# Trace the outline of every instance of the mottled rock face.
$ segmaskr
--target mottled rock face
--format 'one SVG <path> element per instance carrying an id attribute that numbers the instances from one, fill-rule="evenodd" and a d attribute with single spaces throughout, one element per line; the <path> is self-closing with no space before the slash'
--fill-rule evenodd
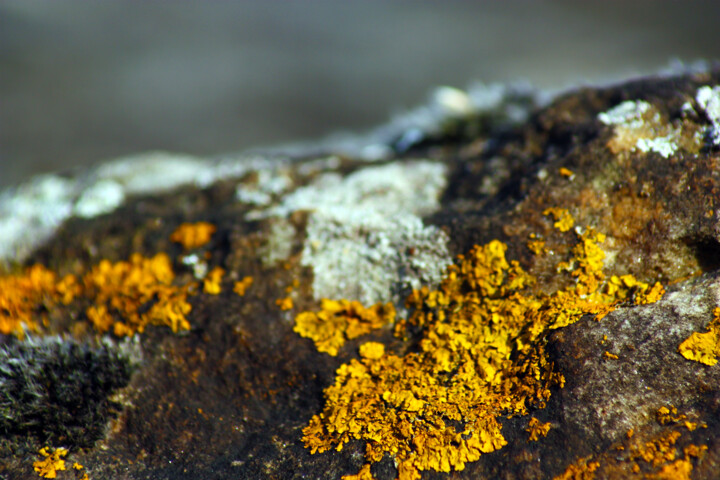
<path id="1" fill-rule="evenodd" d="M 212 160 L 156 154 L 115 162 L 89 172 L 44 177 L 0 196 L 0 254 L 4 267 L 0 299 L 0 476 L 11 478 L 83 478 L 171 479 L 194 478 L 469 478 L 716 478 L 720 463 L 720 251 L 720 72 L 711 71 L 674 77 L 642 79 L 613 87 L 572 91 L 541 107 L 531 92 L 510 89 L 440 90 L 431 104 L 363 137 Z"/>

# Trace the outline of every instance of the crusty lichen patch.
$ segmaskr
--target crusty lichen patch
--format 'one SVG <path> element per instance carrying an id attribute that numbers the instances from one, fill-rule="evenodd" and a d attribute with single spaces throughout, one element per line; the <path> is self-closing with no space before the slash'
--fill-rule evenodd
<path id="1" fill-rule="evenodd" d="M 535 417 L 531 417 L 528 423 L 526 430 L 529 435 L 528 441 L 537 441 L 541 438 L 545 437 L 549 431 L 552 426 L 551 422 L 543 423 Z"/>
<path id="2" fill-rule="evenodd" d="M 706 327 L 707 331 L 702 333 L 695 332 L 678 346 L 678 352 L 687 359 L 699 362 L 709 366 L 715 365 L 718 361 L 717 357 L 720 356 L 720 307 L 714 309 L 712 321 Z"/>
<path id="3" fill-rule="evenodd" d="M 608 148 L 615 154 L 626 151 L 656 152 L 666 159 L 681 149 L 697 154 L 702 145 L 702 135 L 699 128 L 687 126 L 683 127 L 679 122 L 670 122 L 654 105 L 642 100 L 622 102 L 611 109 L 598 115 L 598 119 L 605 124 L 614 127 L 614 135 L 608 143 Z"/>
<path id="4" fill-rule="evenodd" d="M 167 254 L 161 252 L 149 258 L 135 252 L 127 261 L 110 262 L 106 258 L 80 275 L 67 275 L 61 278 L 54 272 L 41 265 L 35 265 L 15 274 L 0 276 L 0 333 L 22 337 L 26 331 L 39 332 L 49 325 L 47 311 L 60 304 L 67 305 L 76 302 L 83 306 L 86 320 L 100 333 L 111 331 L 117 336 L 129 336 L 143 332 L 147 325 L 164 325 L 176 332 L 191 328 L 187 316 L 192 309 L 187 296 L 197 293 L 197 285 L 193 282 L 182 284 L 177 283 L 171 260 Z M 194 247 L 204 244 L 215 227 L 209 224 L 201 224 L 182 227 L 174 232 L 186 232 L 178 240 L 185 245 Z M 205 278 L 203 291 L 208 294 L 219 295 L 224 271 L 221 267 L 215 267 Z"/>
<path id="5" fill-rule="evenodd" d="M 72 275 L 59 280 L 56 274 L 43 266 L 38 264 L 12 275 L 0 276 L 0 333 L 7 335 L 12 334 L 22 338 L 26 329 L 30 331 L 38 331 L 39 325 L 35 319 L 39 308 L 45 304 L 59 302 L 68 303 L 73 300 L 76 281 Z M 39 314 L 41 318 L 47 318 L 43 314 Z"/>
<path id="6" fill-rule="evenodd" d="M 628 430 L 622 440 L 613 444 L 602 453 L 581 458 L 569 466 L 563 474 L 556 476 L 553 480 L 564 480 L 579 479 L 592 480 L 598 472 L 602 478 L 673 480 L 690 480 L 694 466 L 705 454 L 708 449 L 707 445 L 695 445 L 690 438 L 682 438 L 686 428 L 688 432 L 692 432 L 699 426 L 707 427 L 706 425 L 688 421 L 688 415 L 680 414 L 674 406 L 657 408 L 656 416 L 657 424 L 662 427 L 659 431 L 655 429 L 643 429 L 642 433 L 636 433 L 634 429 Z"/>
<path id="7" fill-rule="evenodd" d="M 483 454 L 498 450 L 506 444 L 498 419 L 500 415 L 527 415 L 532 407 L 543 408 L 550 396 L 550 387 L 563 385 L 564 379 L 548 360 L 544 348 L 547 331 L 574 323 L 588 313 L 599 318 L 613 310 L 618 302 L 631 298 L 642 289 L 633 282 L 620 282 L 609 289 L 602 270 L 604 253 L 598 245 L 605 237 L 590 228 L 576 231 L 578 241 L 573 250 L 573 256 L 559 270 L 569 271 L 574 283 L 549 295 L 534 293 L 532 287 L 535 281 L 516 261 L 508 262 L 505 257 L 506 246 L 497 240 L 474 248 L 447 269 L 445 277 L 436 291 L 424 287 L 413 292 L 405 301 L 413 315 L 396 323 L 396 335 L 408 339 L 417 331 L 421 332 L 417 347 L 403 356 L 363 346 L 360 359 L 344 364 L 337 370 L 335 383 L 325 390 L 326 403 L 322 413 L 315 415 L 303 432 L 305 445 L 314 453 L 341 448 L 353 438 L 366 441 L 366 458 L 369 463 L 379 462 L 386 453 L 395 457 L 400 479 L 417 479 L 424 470 L 444 471 L 460 470 Z M 342 322 L 318 321 L 316 314 L 303 314 L 296 322 L 296 329 L 322 328 L 324 342 L 346 336 Z"/>
<path id="8" fill-rule="evenodd" d="M 552 207 L 543 211 L 543 215 L 550 215 L 555 219 L 554 227 L 560 231 L 563 232 L 569 231 L 574 225 L 574 220 L 572 216 L 567 209 L 560 208 L 556 207 Z"/>
<path id="9" fill-rule="evenodd" d="M 170 240 L 174 242 L 179 243 L 187 250 L 189 250 L 200 247 L 208 243 L 216 230 L 216 226 L 207 222 L 197 222 L 195 223 L 183 223 L 170 235 Z"/>
<path id="10" fill-rule="evenodd" d="M 64 448 L 58 448 L 51 451 L 48 447 L 44 447 L 38 452 L 44 459 L 33 462 L 33 467 L 35 471 L 41 478 L 57 478 L 57 472 L 66 470 L 64 457 L 68 455 L 68 450 Z"/>
<path id="11" fill-rule="evenodd" d="M 317 350 L 335 356 L 346 341 L 359 337 L 390 323 L 395 320 L 395 309 L 391 303 L 374 305 L 368 308 L 364 307 L 357 301 L 323 299 L 321 303 L 321 310 L 317 312 L 302 312 L 296 317 L 294 330 L 302 336 L 314 340 Z M 374 356 L 369 354 L 369 358 Z"/>
<path id="12" fill-rule="evenodd" d="M 566 470 L 560 475 L 556 476 L 553 480 L 593 480 L 595 477 L 595 471 L 599 468 L 600 463 L 596 461 L 591 461 L 592 456 L 579 458 L 576 462 L 568 466 Z"/>

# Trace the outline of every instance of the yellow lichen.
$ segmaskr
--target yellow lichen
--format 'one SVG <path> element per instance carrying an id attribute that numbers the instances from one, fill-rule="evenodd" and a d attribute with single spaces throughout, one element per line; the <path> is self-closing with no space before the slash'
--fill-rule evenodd
<path id="1" fill-rule="evenodd" d="M 659 424 L 664 425 L 671 423 L 676 423 L 687 419 L 687 416 L 684 414 L 678 414 L 677 408 L 672 405 L 660 407 L 656 412 L 656 418 Z"/>
<path id="2" fill-rule="evenodd" d="M 76 294 L 76 279 L 72 276 L 67 276 L 58 282 L 57 275 L 41 265 L 34 265 L 17 274 L 0 276 L 0 333 L 7 335 L 11 333 L 21 338 L 26 330 L 33 331 L 38 331 L 39 325 L 35 318 L 42 307 L 56 302 L 69 303 L 73 300 Z"/>
<path id="3" fill-rule="evenodd" d="M 276 300 L 276 303 L 280 309 L 284 311 L 291 310 L 293 307 L 293 301 L 291 297 L 285 297 Z"/>
<path id="4" fill-rule="evenodd" d="M 713 314 L 713 320 L 706 326 L 707 332 L 701 333 L 695 332 L 678 346 L 678 351 L 685 359 L 696 361 L 711 366 L 715 365 L 718 361 L 717 357 L 720 355 L 720 307 L 714 309 Z"/>
<path id="5" fill-rule="evenodd" d="M 115 335 L 122 336 L 142 333 L 148 324 L 167 325 L 175 332 L 189 329 L 189 323 L 185 316 L 192 310 L 187 298 L 189 286 L 181 287 L 173 285 L 174 275 L 169 257 L 161 252 L 150 259 L 134 253 L 129 260 L 113 263 L 105 259 L 90 270 L 82 279 L 83 295 L 91 299 L 93 303 L 86 311 L 87 317 L 100 332 L 107 331 L 112 325 Z"/>
<path id="6" fill-rule="evenodd" d="M 539 255 L 543 254 L 547 252 L 547 248 L 544 240 L 539 239 L 536 234 L 530 234 L 530 239 L 527 244 L 528 249 L 534 254 Z"/>
<path id="7" fill-rule="evenodd" d="M 606 350 L 603 354 L 603 357 L 607 359 L 616 360 L 619 358 L 618 355 L 613 354 L 607 351 Z"/>
<path id="8" fill-rule="evenodd" d="M 560 167 L 558 171 L 560 175 L 565 177 L 567 178 L 571 178 L 574 176 L 574 172 L 564 167 Z"/>
<path id="9" fill-rule="evenodd" d="M 541 423 L 536 417 L 531 417 L 527 427 L 525 430 L 529 433 L 529 437 L 528 441 L 537 441 L 541 438 L 547 435 L 552 425 L 551 422 Z"/>
<path id="10" fill-rule="evenodd" d="M 170 239 L 173 242 L 182 244 L 185 250 L 189 250 L 200 247 L 209 242 L 216 229 L 215 225 L 205 222 L 198 222 L 196 223 L 183 223 L 171 234 Z"/>
<path id="11" fill-rule="evenodd" d="M 73 469 L 77 471 L 78 472 L 82 472 L 84 468 L 84 466 L 76 462 L 73 465 Z M 89 480 L 89 478 L 87 472 L 83 472 L 83 476 L 78 479 L 80 480 Z"/>
<path id="12" fill-rule="evenodd" d="M 653 473 L 646 475 L 647 480 L 690 480 L 690 474 L 693 468 L 691 462 L 687 460 L 678 460 L 672 463 L 665 464 L 659 472 Z"/>
<path id="13" fill-rule="evenodd" d="M 642 460 L 654 467 L 658 467 L 668 462 L 674 461 L 677 453 L 675 446 L 676 441 L 682 435 L 677 431 L 668 431 L 658 438 L 635 446 L 631 450 L 630 458 L 633 460 Z"/>
<path id="14" fill-rule="evenodd" d="M 602 269 L 604 253 L 598 245 L 605 237 L 590 228 L 578 234 L 578 243 L 573 250 L 571 275 L 575 280 L 571 285 L 550 295 L 532 292 L 533 278 L 516 263 L 505 259 L 506 246 L 497 240 L 476 248 L 449 267 L 437 291 L 424 287 L 413 292 L 405 302 L 412 315 L 396 324 L 396 334 L 405 339 L 419 335 L 417 346 L 403 356 L 385 352 L 382 356 L 362 355 L 337 369 L 335 383 L 325 390 L 325 407 L 303 431 L 305 444 L 313 453 L 342 448 L 352 439 L 366 441 L 366 458 L 369 463 L 377 462 L 387 453 L 395 457 L 400 478 L 419 478 L 419 471 L 430 470 L 440 471 L 463 470 L 465 464 L 506 445 L 497 416 L 529 414 L 529 407 L 543 408 L 550 395 L 550 387 L 563 385 L 564 379 L 549 361 L 544 349 L 546 334 L 552 329 L 569 325 L 587 314 L 602 316 L 611 311 L 622 298 L 606 293 Z M 351 302 L 326 300 L 320 313 L 305 312 L 296 319 L 296 331 L 315 340 L 319 350 L 335 354 L 348 336 L 347 315 L 338 311 Z"/>
<path id="15" fill-rule="evenodd" d="M 317 312 L 303 312 L 297 315 L 294 330 L 302 336 L 314 340 L 317 350 L 335 356 L 346 341 L 368 333 L 394 321 L 395 317 L 395 310 L 392 304 L 379 304 L 366 308 L 356 301 L 322 299 L 321 304 L 321 310 Z"/>
<path id="16" fill-rule="evenodd" d="M 245 276 L 241 281 L 235 282 L 233 290 L 236 294 L 240 296 L 244 296 L 248 288 L 252 285 L 253 281 L 253 277 L 249 276 Z"/>
<path id="17" fill-rule="evenodd" d="M 551 207 L 543 210 L 543 215 L 551 215 L 555 221 L 554 226 L 556 228 L 561 232 L 566 232 L 570 230 L 574 225 L 574 220 L 572 216 L 567 209 L 556 207 Z"/>
<path id="18" fill-rule="evenodd" d="M 68 450 L 64 448 L 57 448 L 50 452 L 48 447 L 42 447 L 39 452 L 44 458 L 33 463 L 33 467 L 40 477 L 47 478 L 57 478 L 57 471 L 62 471 L 66 470 L 64 457 L 68 455 Z"/>
<path id="19" fill-rule="evenodd" d="M 600 466 L 599 462 L 594 461 L 590 461 L 592 457 L 585 457 L 577 460 L 575 463 L 568 466 L 564 473 L 553 478 L 553 480 L 593 480 L 595 477 L 595 472 Z"/>
<path id="20" fill-rule="evenodd" d="M 344 475 L 341 480 L 375 480 L 370 471 L 371 465 L 366 463 L 357 474 L 353 475 Z"/>
<path id="21" fill-rule="evenodd" d="M 360 356 L 367 359 L 376 360 L 382 357 L 385 352 L 385 348 L 384 344 L 377 342 L 366 342 L 360 346 L 359 351 Z"/>
<path id="22" fill-rule="evenodd" d="M 131 335 L 137 332 L 142 332 L 148 323 L 166 325 L 176 331 L 190 328 L 186 316 L 192 309 L 186 298 L 192 285 L 179 286 L 172 285 L 175 277 L 169 257 L 161 252 L 150 259 L 134 253 L 129 261 L 111 262 L 105 259 L 90 269 L 79 278 L 70 274 L 59 280 L 56 274 L 40 265 L 33 266 L 19 274 L 0 277 L 0 333 L 22 336 L 24 330 L 40 331 L 40 324 L 47 324 L 42 311 L 56 304 L 68 305 L 77 300 L 84 301 L 87 320 L 101 333 L 112 330 L 116 335 Z"/>
<path id="23" fill-rule="evenodd" d="M 203 285 L 203 291 L 208 294 L 213 295 L 218 295 L 221 291 L 221 282 L 224 275 L 226 271 L 221 267 L 215 267 L 209 272 L 204 280 Z"/>

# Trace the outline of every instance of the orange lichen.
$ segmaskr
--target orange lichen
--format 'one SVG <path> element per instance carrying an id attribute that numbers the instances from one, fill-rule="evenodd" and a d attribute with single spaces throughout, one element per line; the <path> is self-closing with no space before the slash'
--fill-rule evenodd
<path id="1" fill-rule="evenodd" d="M 564 167 L 560 167 L 558 171 L 560 175 L 565 177 L 567 178 L 571 178 L 574 176 L 574 172 Z"/>
<path id="2" fill-rule="evenodd" d="M 357 474 L 353 475 L 344 475 L 341 480 L 375 480 L 370 471 L 371 465 L 366 463 Z"/>
<path id="3" fill-rule="evenodd" d="M 204 280 L 203 285 L 203 291 L 208 294 L 213 295 L 218 295 L 221 291 L 221 282 L 224 275 L 226 271 L 221 267 L 215 267 L 208 273 Z"/>
<path id="4" fill-rule="evenodd" d="M 653 440 L 633 446 L 630 457 L 631 460 L 642 460 L 654 467 L 658 467 L 664 464 L 675 460 L 677 453 L 675 446 L 676 441 L 682 435 L 677 431 L 668 431 L 657 439 Z"/>
<path id="5" fill-rule="evenodd" d="M 77 472 L 81 472 L 84 470 L 84 466 L 76 462 L 73 465 L 73 469 L 77 471 Z M 83 476 L 78 479 L 80 480 L 89 480 L 89 478 L 87 472 L 83 472 Z"/>
<path id="6" fill-rule="evenodd" d="M 666 425 L 672 423 L 676 423 L 687 419 L 687 416 L 684 414 L 678 414 L 677 408 L 672 405 L 660 407 L 656 412 L 656 418 L 659 424 Z"/>
<path id="7" fill-rule="evenodd" d="M 586 314 L 605 315 L 629 295 L 627 286 L 614 291 L 627 294 L 621 298 L 606 292 L 602 269 L 604 253 L 598 245 L 605 237 L 590 228 L 580 233 L 570 261 L 573 284 L 550 295 L 532 292 L 533 278 L 514 261 L 508 262 L 505 257 L 506 246 L 497 240 L 475 248 L 448 268 L 444 279 L 436 291 L 424 287 L 413 292 L 405 302 L 412 316 L 396 324 L 396 335 L 409 340 L 411 334 L 419 337 L 416 347 L 403 356 L 384 352 L 379 356 L 364 354 L 337 369 L 335 383 L 325 390 L 326 403 L 322 413 L 315 415 L 303 431 L 305 444 L 313 453 L 342 448 L 353 438 L 366 441 L 366 458 L 369 463 L 378 462 L 387 452 L 395 457 L 400 479 L 419 478 L 419 472 L 425 470 L 443 471 L 462 470 L 466 463 L 505 446 L 498 415 L 527 415 L 530 407 L 543 408 L 550 396 L 550 387 L 564 385 L 564 376 L 555 371 L 544 350 L 546 336 L 550 330 L 572 324 Z M 296 319 L 296 331 L 315 340 L 319 350 L 335 353 L 349 335 L 346 314 L 337 314 L 344 303 L 326 300 L 320 313 L 305 312 Z"/>
<path id="8" fill-rule="evenodd" d="M 702 333 L 695 332 L 678 346 L 678 352 L 687 359 L 699 362 L 709 366 L 715 365 L 718 361 L 717 357 L 720 356 L 720 307 L 714 309 L 713 314 L 713 319 L 706 327 L 707 331 Z"/>
<path id="9" fill-rule="evenodd" d="M 574 463 L 567 467 L 564 473 L 553 478 L 553 480 L 593 480 L 595 477 L 595 471 L 599 468 L 600 463 L 596 461 L 591 462 L 591 457 L 585 457 L 579 459 Z"/>
<path id="10" fill-rule="evenodd" d="M 548 215 L 552 216 L 555 221 L 554 226 L 556 228 L 561 232 L 566 232 L 570 230 L 574 225 L 574 220 L 572 216 L 567 209 L 556 207 L 551 207 L 543 210 L 543 215 Z"/>
<path id="11" fill-rule="evenodd" d="M 39 454 L 43 456 L 44 459 L 33 462 L 33 467 L 40 477 L 47 478 L 57 478 L 57 471 L 62 471 L 66 470 L 64 457 L 68 455 L 68 450 L 64 448 L 59 448 L 49 451 L 49 447 L 44 447 L 39 450 Z"/>
<path id="12" fill-rule="evenodd" d="M 182 244 L 185 250 L 189 250 L 200 247 L 208 243 L 216 230 L 215 225 L 205 222 L 198 222 L 196 223 L 183 223 L 171 234 L 170 239 L 173 242 Z"/>
<path id="13" fill-rule="evenodd" d="M 701 458 L 704 456 L 708 449 L 707 445 L 703 445 L 699 446 L 692 444 L 690 444 L 682 450 L 686 458 L 693 457 L 697 458 Z"/>
<path id="14" fill-rule="evenodd" d="M 244 296 L 248 288 L 252 285 L 253 281 L 253 277 L 249 276 L 245 276 L 242 280 L 235 282 L 233 290 L 236 294 L 240 296 Z"/>
<path id="15" fill-rule="evenodd" d="M 187 298 L 189 286 L 181 287 L 173 286 L 174 275 L 169 257 L 161 252 L 150 259 L 134 253 L 129 260 L 114 263 L 104 260 L 90 270 L 83 278 L 83 295 L 91 299 L 94 304 L 86 310 L 87 317 L 100 332 L 107 331 L 112 324 L 114 333 L 119 336 L 142 333 L 148 324 L 167 325 L 175 332 L 189 329 L 189 323 L 185 316 L 192 310 Z"/>
<path id="16" fill-rule="evenodd" d="M 187 301 L 188 290 L 194 285 L 177 286 L 173 284 L 175 277 L 169 257 L 161 252 L 150 259 L 134 253 L 128 261 L 111 262 L 105 259 L 78 278 L 70 274 L 59 280 L 56 274 L 40 265 L 36 265 L 19 274 L 0 277 L 0 333 L 22 336 L 25 330 L 40 331 L 40 324 L 47 324 L 42 311 L 58 303 L 67 305 L 77 300 L 85 301 L 85 311 L 88 322 L 102 333 L 112 330 L 118 336 L 129 335 L 143 331 L 147 324 L 167 325 L 175 331 L 190 329 L 186 316 L 192 308 Z"/>
<path id="17" fill-rule="evenodd" d="M 616 360 L 619 358 L 618 355 L 613 354 L 607 351 L 606 350 L 603 354 L 603 357 L 607 359 Z"/>
<path id="18" fill-rule="evenodd" d="M 527 244 L 528 249 L 535 255 L 540 255 L 546 253 L 547 249 L 545 241 L 540 239 L 534 234 L 530 234 L 530 239 Z"/>
<path id="19" fill-rule="evenodd" d="M 395 317 L 395 310 L 391 303 L 373 305 L 372 307 L 366 308 L 356 301 L 322 299 L 321 304 L 321 310 L 317 312 L 303 312 L 297 315 L 294 330 L 302 336 L 314 340 L 317 350 L 335 356 L 346 341 L 368 333 L 394 321 Z"/>
<path id="20" fill-rule="evenodd" d="M 384 344 L 377 342 L 366 342 L 360 346 L 359 351 L 360 356 L 372 360 L 377 360 L 383 356 L 385 352 L 385 348 Z"/>
<path id="21" fill-rule="evenodd" d="M 56 288 L 57 278 L 55 273 L 40 265 L 34 265 L 21 273 L 13 275 L 9 275 L 0 277 L 0 334 L 13 334 L 22 337 L 25 329 L 33 331 L 39 327 L 33 317 L 43 303 L 55 301 L 58 296 Z"/>
<path id="22" fill-rule="evenodd" d="M 536 417 L 531 417 L 527 427 L 525 430 L 529 433 L 529 437 L 528 441 L 537 441 L 541 438 L 547 435 L 552 425 L 551 422 L 541 423 Z"/>
<path id="23" fill-rule="evenodd" d="M 660 472 L 649 474 L 645 477 L 649 480 L 690 480 L 690 474 L 693 468 L 691 462 L 687 460 L 678 460 L 674 462 L 664 465 Z"/>
<path id="24" fill-rule="evenodd" d="M 293 301 L 291 297 L 285 297 L 276 300 L 276 303 L 281 310 L 285 311 L 290 310 L 292 309 L 294 305 Z"/>
<path id="25" fill-rule="evenodd" d="M 664 287 L 657 281 L 652 287 L 647 283 L 638 280 L 632 275 L 628 274 L 620 276 L 612 276 L 608 282 L 606 290 L 607 294 L 622 300 L 633 297 L 635 305 L 642 305 L 656 302 L 661 299 L 665 292 Z"/>

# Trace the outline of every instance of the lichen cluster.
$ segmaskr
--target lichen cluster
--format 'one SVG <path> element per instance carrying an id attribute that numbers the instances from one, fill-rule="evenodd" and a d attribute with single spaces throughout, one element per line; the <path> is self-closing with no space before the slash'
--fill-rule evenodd
<path id="1" fill-rule="evenodd" d="M 529 441 L 537 441 L 541 438 L 545 437 L 548 433 L 552 425 L 550 422 L 544 423 L 540 422 L 537 418 L 531 417 L 529 421 L 528 426 L 526 429 L 529 435 Z"/>
<path id="2" fill-rule="evenodd" d="M 421 287 L 407 298 L 406 305 L 412 313 L 409 318 L 396 323 L 395 334 L 409 341 L 416 339 L 417 345 L 403 356 L 385 353 L 384 349 L 361 347 L 361 358 L 342 365 L 337 371 L 335 383 L 325 390 L 326 403 L 322 413 L 314 416 L 303 431 L 305 444 L 313 453 L 342 448 L 352 439 L 365 440 L 368 465 L 381 460 L 386 453 L 394 456 L 401 480 L 420 478 L 420 471 L 429 470 L 441 471 L 462 470 L 466 464 L 503 447 L 507 443 L 501 432 L 500 416 L 527 415 L 531 408 L 544 408 L 553 387 L 562 387 L 565 378 L 553 368 L 545 351 L 545 337 L 550 330 L 572 324 L 588 313 L 600 318 L 613 310 L 620 301 L 634 299 L 636 303 L 658 299 L 662 294 L 662 286 L 651 287 L 628 276 L 607 281 L 602 271 L 604 254 L 599 245 L 605 237 L 591 229 L 577 229 L 578 242 L 573 249 L 573 257 L 559 266 L 559 272 L 570 272 L 570 285 L 551 294 L 534 293 L 532 286 L 536 281 L 516 261 L 508 262 L 505 256 L 506 246 L 497 240 L 475 248 L 448 268 L 444 279 L 436 291 Z M 343 303 L 326 300 L 320 313 L 304 312 L 296 318 L 296 332 L 315 332 L 317 347 L 334 352 L 347 335 L 345 315 L 336 313 Z M 371 478 L 367 464 L 357 478 Z M 556 227 L 564 232 L 566 224 L 561 222 Z"/>
<path id="3" fill-rule="evenodd" d="M 679 414 L 673 405 L 658 408 L 656 412 L 656 423 L 663 427 L 660 431 L 648 436 L 635 435 L 634 429 L 628 430 L 624 438 L 599 455 L 579 458 L 564 471 L 553 480 L 593 480 L 598 469 L 603 473 L 603 477 L 651 480 L 690 480 L 694 462 L 702 458 L 708 450 L 707 445 L 686 444 L 681 450 L 680 446 L 683 428 L 693 431 L 700 427 L 707 428 L 705 422 L 690 422 L 686 414 Z M 622 472 L 619 477 L 612 472 Z"/>
<path id="4" fill-rule="evenodd" d="M 190 329 L 190 324 L 187 317 L 192 308 L 187 297 L 198 293 L 198 286 L 193 282 L 178 284 L 170 257 L 163 252 L 147 258 L 135 252 L 129 260 L 113 262 L 104 259 L 81 275 L 67 275 L 61 278 L 55 272 L 38 264 L 11 275 L 0 276 L 0 333 L 22 337 L 26 331 L 38 332 L 48 324 L 48 311 L 57 304 L 68 305 L 76 301 L 84 311 L 86 320 L 100 333 L 111 331 L 117 336 L 129 336 L 143 332 L 147 325 L 163 325 L 171 328 L 173 332 Z M 170 236 L 186 246 L 194 248 L 207 242 L 215 227 L 200 221 L 196 224 L 183 224 Z M 225 271 L 220 267 L 214 267 L 203 280 L 203 293 L 218 295 L 221 291 L 221 284 Z M 253 280 L 249 276 L 242 280 L 242 294 Z"/>
<path id="5" fill-rule="evenodd" d="M 57 478 L 57 472 L 66 470 L 66 467 L 64 457 L 68 455 L 68 450 L 64 448 L 58 448 L 51 451 L 48 447 L 43 447 L 39 452 L 43 459 L 33 463 L 33 467 L 35 471 L 41 478 Z"/>
<path id="6" fill-rule="evenodd" d="M 302 312 L 296 317 L 294 330 L 302 336 L 314 340 L 317 350 L 335 356 L 346 341 L 359 337 L 390 323 L 394 321 L 396 313 L 392 303 L 377 304 L 367 308 L 357 301 L 322 299 L 321 304 L 321 310 L 317 312 Z"/>
<path id="7" fill-rule="evenodd" d="M 718 361 L 717 357 L 720 355 L 720 307 L 716 307 L 713 312 L 713 318 L 706 328 L 707 332 L 695 332 L 678 346 L 678 352 L 687 359 L 699 362 L 709 366 L 715 365 Z"/>
<path id="8" fill-rule="evenodd" d="M 25 329 L 35 331 L 39 328 L 35 318 L 38 308 L 45 304 L 58 302 L 69 303 L 74 298 L 75 280 L 72 275 L 59 280 L 55 273 L 41 265 L 34 265 L 17 274 L 0 276 L 0 333 L 7 335 L 12 334 L 22 337 Z"/>
<path id="9" fill-rule="evenodd" d="M 183 223 L 170 235 L 170 240 L 174 242 L 179 243 L 187 250 L 198 248 L 208 243 L 216 230 L 216 226 L 207 222 L 198 222 L 194 223 Z"/>

